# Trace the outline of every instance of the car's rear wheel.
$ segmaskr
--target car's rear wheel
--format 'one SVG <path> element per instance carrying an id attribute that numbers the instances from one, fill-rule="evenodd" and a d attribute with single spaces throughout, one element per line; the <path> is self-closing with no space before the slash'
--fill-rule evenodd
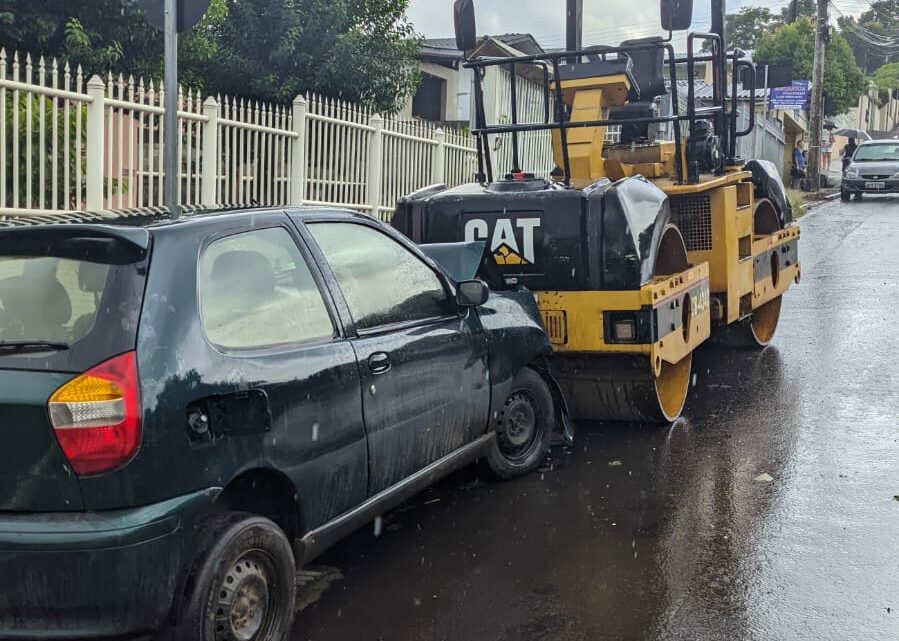
<path id="1" fill-rule="evenodd" d="M 208 535 L 191 578 L 192 588 L 176 619 L 169 638 L 187 641 L 282 641 L 289 634 L 294 617 L 296 589 L 294 557 L 289 542 L 281 529 L 269 519 L 245 513 L 229 513 L 213 518 L 202 526 Z"/>
<path id="2" fill-rule="evenodd" d="M 552 394 L 542 376 L 532 368 L 524 368 L 514 380 L 511 391 L 494 419 L 495 438 L 486 457 L 486 465 L 492 475 L 501 479 L 511 479 L 531 472 L 542 463 L 550 446 L 555 413 Z"/>

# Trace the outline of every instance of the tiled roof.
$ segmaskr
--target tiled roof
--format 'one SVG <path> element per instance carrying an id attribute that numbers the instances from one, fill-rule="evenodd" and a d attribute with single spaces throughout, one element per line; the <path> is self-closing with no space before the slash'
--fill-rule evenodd
<path id="1" fill-rule="evenodd" d="M 455 39 L 451 38 L 435 38 L 431 39 L 425 39 L 423 43 L 424 46 L 437 49 L 457 50 Z"/>

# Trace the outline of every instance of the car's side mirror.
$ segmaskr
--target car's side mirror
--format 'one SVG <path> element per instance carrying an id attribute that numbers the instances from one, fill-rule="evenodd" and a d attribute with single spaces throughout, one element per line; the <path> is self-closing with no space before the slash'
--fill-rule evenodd
<path id="1" fill-rule="evenodd" d="M 480 306 L 487 302 L 489 295 L 489 288 L 483 281 L 477 280 L 470 280 L 468 281 L 463 281 L 457 284 L 457 290 L 456 299 L 458 306 L 466 308 Z"/>
<path id="2" fill-rule="evenodd" d="M 661 12 L 661 22 L 662 28 L 666 31 L 681 31 L 689 29 L 692 23 L 693 5 L 693 0 L 661 0 L 660 4 Z"/>
<path id="3" fill-rule="evenodd" d="M 456 48 L 463 52 L 468 52 L 474 49 L 477 45 L 477 41 L 475 12 L 473 0 L 456 0 L 454 7 L 455 30 Z"/>

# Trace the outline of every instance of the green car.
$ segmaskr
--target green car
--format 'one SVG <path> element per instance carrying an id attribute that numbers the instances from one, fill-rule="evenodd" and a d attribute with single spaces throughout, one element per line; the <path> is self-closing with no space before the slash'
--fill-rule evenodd
<path id="1" fill-rule="evenodd" d="M 492 292 L 473 276 L 484 249 L 440 247 L 457 278 L 392 229 L 366 216 L 341 211 L 258 209 L 188 216 L 175 222 L 161 217 L 85 218 L 81 223 L 0 228 L 0 569 L 7 579 L 0 588 L 0 637 L 25 639 L 100 638 L 147 633 L 188 641 L 278 640 L 287 636 L 293 620 L 296 570 L 346 534 L 454 470 L 480 459 L 494 476 L 510 479 L 540 466 L 564 408 L 542 361 L 551 349 L 529 292 Z"/>

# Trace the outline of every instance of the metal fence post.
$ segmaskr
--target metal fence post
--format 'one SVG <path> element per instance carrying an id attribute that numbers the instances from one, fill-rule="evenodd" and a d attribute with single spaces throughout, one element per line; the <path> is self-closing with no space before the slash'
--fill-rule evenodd
<path id="1" fill-rule="evenodd" d="M 86 200 L 85 204 L 88 211 L 102 211 L 104 201 L 103 186 L 105 170 L 104 152 L 105 144 L 105 129 L 104 125 L 105 113 L 105 85 L 103 81 L 98 75 L 93 75 L 87 83 L 87 92 L 91 99 L 87 107 L 86 138 L 86 167 L 85 171 L 86 189 Z"/>
<path id="2" fill-rule="evenodd" d="M 434 157 L 432 167 L 432 183 L 436 184 L 445 182 L 446 151 L 446 144 L 447 136 L 444 129 L 439 128 L 434 132 L 434 137 L 437 143 L 434 150 Z"/>
<path id="3" fill-rule="evenodd" d="M 307 102 L 303 96 L 299 95 L 293 100 L 292 109 L 292 121 L 293 130 L 296 135 L 292 142 L 289 205 L 302 205 L 306 198 L 307 143 L 306 138 L 306 124 Z"/>
<path id="4" fill-rule="evenodd" d="M 216 100 L 211 96 L 203 102 L 203 114 L 208 120 L 203 124 L 202 141 L 201 172 L 201 205 L 211 207 L 217 204 L 218 172 L 219 157 L 218 146 L 218 127 L 219 107 Z"/>
<path id="5" fill-rule="evenodd" d="M 375 113 L 370 119 L 370 125 L 373 129 L 369 150 L 367 180 L 368 178 L 368 203 L 370 207 L 372 216 L 379 218 L 382 175 L 383 117 Z"/>

